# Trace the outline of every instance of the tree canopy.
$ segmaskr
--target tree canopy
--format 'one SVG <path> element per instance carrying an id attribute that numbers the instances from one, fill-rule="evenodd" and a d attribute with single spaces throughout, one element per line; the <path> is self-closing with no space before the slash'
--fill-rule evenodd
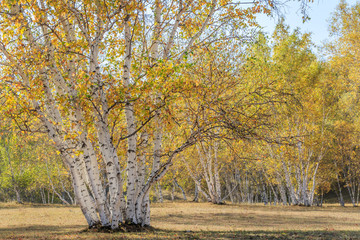
<path id="1" fill-rule="evenodd" d="M 150 201 L 153 197 L 151 189 L 156 187 L 161 200 L 161 186 L 173 186 L 173 191 L 179 188 L 186 200 L 186 192 L 193 192 L 195 201 L 201 198 L 219 205 L 229 198 L 233 202 L 251 202 L 258 201 L 311 206 L 319 202 L 322 195 L 332 189 L 343 199 L 342 190 L 347 189 L 354 206 L 358 204 L 359 192 L 358 136 L 359 64 L 359 4 L 351 7 L 341 0 L 331 22 L 332 42 L 322 49 L 328 53 L 327 60 L 321 60 L 312 50 L 311 34 L 303 34 L 298 30 L 291 31 L 282 19 L 271 37 L 257 31 L 256 15 L 260 13 L 276 14 L 282 1 L 241 2 L 228 0 L 170 1 L 85 1 L 61 0 L 19 1 L 3 0 L 0 15 L 0 99 L 1 103 L 0 182 L 5 198 L 16 198 L 19 203 L 24 200 L 50 202 L 50 197 L 65 204 L 79 204 L 90 227 L 101 227 L 118 229 L 121 224 L 150 225 Z M 309 1 L 301 1 L 304 20 L 308 18 L 306 11 Z"/>

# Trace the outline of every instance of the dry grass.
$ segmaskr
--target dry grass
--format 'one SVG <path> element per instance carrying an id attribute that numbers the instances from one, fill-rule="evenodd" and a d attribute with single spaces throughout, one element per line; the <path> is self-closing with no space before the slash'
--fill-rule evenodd
<path id="1" fill-rule="evenodd" d="M 248 231 L 257 231 L 262 230 L 266 231 L 287 230 L 349 230 L 353 231 L 360 230 L 360 208 L 356 208 L 350 207 L 342 208 L 335 205 L 328 205 L 322 208 L 318 207 L 282 206 L 242 205 L 214 205 L 206 203 L 193 204 L 191 203 L 168 203 L 164 204 L 158 204 L 153 207 L 153 221 L 154 227 L 176 230 L 191 230 L 196 231 L 200 230 L 223 231 L 239 231 L 243 230 Z"/>
<path id="2" fill-rule="evenodd" d="M 152 204 L 152 225 L 158 230 L 154 232 L 136 233 L 116 233 L 112 234 L 89 232 L 82 232 L 86 227 L 86 222 L 79 208 L 75 207 L 34 205 L 0 204 L 0 239 L 225 239 L 229 238 L 242 239 L 338 239 L 360 239 L 360 208 L 347 207 L 343 208 L 332 205 L 328 205 L 322 208 L 316 207 L 293 207 L 250 205 L 221 205 L 217 206 L 206 203 L 191 203 L 178 202 L 174 203 Z"/>

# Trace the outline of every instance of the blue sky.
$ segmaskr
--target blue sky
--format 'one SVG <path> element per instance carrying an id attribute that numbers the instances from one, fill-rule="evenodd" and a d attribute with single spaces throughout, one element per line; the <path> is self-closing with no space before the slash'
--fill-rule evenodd
<path id="1" fill-rule="evenodd" d="M 314 0 L 314 2 L 310 4 L 309 15 L 311 19 L 304 23 L 302 21 L 302 17 L 301 13 L 299 9 L 299 5 L 298 1 L 289 1 L 286 5 L 282 10 L 285 16 L 285 23 L 291 27 L 291 29 L 295 29 L 297 27 L 301 28 L 301 32 L 312 32 L 312 40 L 316 45 L 320 46 L 322 42 L 326 41 L 329 35 L 329 20 L 331 16 L 331 13 L 335 11 L 337 5 L 339 4 L 340 0 Z M 273 32 L 277 19 L 273 19 L 268 17 L 264 15 L 258 17 L 259 24 L 263 27 L 263 31 L 270 34 Z M 360 0 L 347 0 L 347 3 L 351 5 L 355 4 L 356 2 L 360 2 Z"/>

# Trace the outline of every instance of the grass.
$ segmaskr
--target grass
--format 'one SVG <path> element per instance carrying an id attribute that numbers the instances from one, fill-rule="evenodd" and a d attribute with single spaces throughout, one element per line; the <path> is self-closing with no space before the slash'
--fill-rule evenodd
<path id="1" fill-rule="evenodd" d="M 327 205 L 323 207 L 272 206 L 254 205 L 214 205 L 207 203 L 193 203 L 178 202 L 174 203 L 152 204 L 152 226 L 158 230 L 152 232 L 132 233 L 110 233 L 83 232 L 86 227 L 86 221 L 78 207 L 67 207 L 59 205 L 19 205 L 12 203 L 0 203 L 0 239 L 360 239 L 360 208 L 347 207 L 343 208 L 333 205 Z"/>

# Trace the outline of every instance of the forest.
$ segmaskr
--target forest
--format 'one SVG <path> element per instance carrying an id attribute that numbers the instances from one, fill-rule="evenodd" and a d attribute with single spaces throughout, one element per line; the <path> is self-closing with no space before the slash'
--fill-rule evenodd
<path id="1" fill-rule="evenodd" d="M 332 14 L 329 24 L 329 40 L 320 47 L 312 42 L 311 34 L 289 28 L 281 11 L 282 1 L 269 0 L 249 1 L 215 0 L 17 0 L 0 0 L 0 174 L 0 202 L 76 205 L 80 207 L 89 228 L 107 228 L 115 230 L 124 225 L 150 226 L 150 204 L 167 201 L 208 202 L 216 205 L 239 204 L 254 204 L 290 206 L 322 206 L 326 203 L 335 203 L 341 206 L 359 207 L 360 186 L 360 3 L 352 5 L 341 0 Z M 272 34 L 263 33 L 255 18 L 260 14 L 277 17 L 279 22 Z M 301 10 L 304 22 L 310 17 L 306 11 L 315 1 L 301 0 Z"/>

